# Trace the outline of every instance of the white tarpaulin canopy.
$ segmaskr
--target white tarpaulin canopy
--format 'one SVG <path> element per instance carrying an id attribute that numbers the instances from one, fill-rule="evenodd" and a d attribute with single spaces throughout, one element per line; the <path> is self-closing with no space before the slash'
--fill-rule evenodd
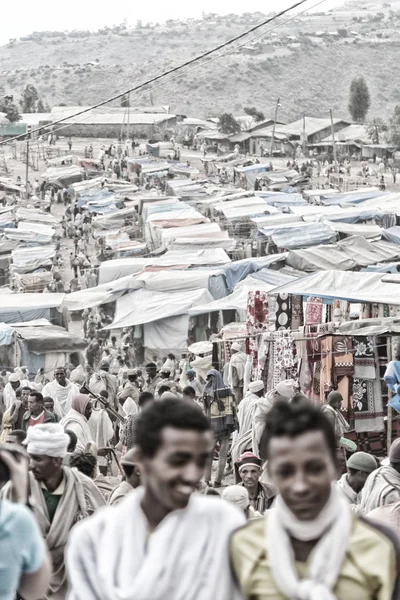
<path id="1" fill-rule="evenodd" d="M 37 246 L 17 249 L 12 252 L 12 270 L 19 273 L 29 273 L 38 268 L 52 265 L 52 259 L 55 255 L 55 246 L 49 245 L 51 246 Z"/>
<path id="2" fill-rule="evenodd" d="M 356 302 L 371 302 L 385 304 L 400 305 L 400 284 L 387 282 L 385 280 L 385 275 L 381 273 L 355 272 L 331 271 L 323 271 L 301 278 L 272 290 L 270 294 L 287 294 L 307 296 L 315 296 L 325 298 L 334 298 Z"/>
<path id="3" fill-rule="evenodd" d="M 34 308 L 34 309 L 57 308 L 61 308 L 65 294 L 49 293 L 22 293 L 20 294 L 0 294 L 0 316 L 2 311 L 15 311 Z"/>
<path id="4" fill-rule="evenodd" d="M 204 289 L 172 293 L 158 292 L 141 289 L 124 296 L 117 300 L 114 322 L 104 329 L 116 329 L 149 323 L 170 317 L 187 314 L 191 307 L 200 303 L 204 303 L 211 302 L 213 299 L 210 293 Z"/>

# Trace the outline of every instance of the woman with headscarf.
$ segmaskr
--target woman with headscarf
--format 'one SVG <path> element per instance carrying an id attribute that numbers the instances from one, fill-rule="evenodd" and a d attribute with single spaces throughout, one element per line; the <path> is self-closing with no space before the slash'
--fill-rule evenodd
<path id="1" fill-rule="evenodd" d="M 72 399 L 72 403 L 71 408 L 64 418 L 63 417 L 60 423 L 64 428 L 74 432 L 78 439 L 76 448 L 76 452 L 84 452 L 87 444 L 93 442 L 88 422 L 92 412 L 92 405 L 89 396 L 84 394 L 77 394 Z"/>
<path id="2" fill-rule="evenodd" d="M 215 369 L 211 369 L 207 374 L 207 379 L 203 394 L 203 401 L 206 413 L 211 421 L 211 426 L 215 436 L 215 444 L 220 444 L 218 466 L 214 487 L 219 487 L 221 486 L 227 459 L 230 437 L 232 433 L 236 428 L 236 408 L 234 396 L 232 390 L 226 386 L 220 373 Z M 205 472 L 206 481 L 210 483 L 212 468 L 212 456 Z"/>

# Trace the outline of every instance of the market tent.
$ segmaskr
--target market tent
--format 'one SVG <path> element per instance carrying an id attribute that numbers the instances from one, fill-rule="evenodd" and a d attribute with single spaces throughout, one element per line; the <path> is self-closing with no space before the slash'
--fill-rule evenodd
<path id="1" fill-rule="evenodd" d="M 0 317 L 2 322 L 10 323 L 22 321 L 27 322 L 35 319 L 44 318 L 50 319 L 52 311 L 60 311 L 65 294 L 49 293 L 44 294 L 42 293 L 0 293 Z"/>
<path id="2" fill-rule="evenodd" d="M 48 246 L 38 246 L 22 248 L 14 250 L 11 255 L 12 257 L 12 266 L 11 268 L 13 272 L 22 273 L 30 273 L 35 270 L 42 267 L 52 267 L 52 260 L 55 255 L 55 246 L 50 245 Z"/>
<path id="3" fill-rule="evenodd" d="M 240 219 L 254 216 L 258 215 L 269 214 L 277 214 L 280 212 L 276 208 L 266 203 L 261 200 L 256 204 L 252 204 L 249 206 L 241 206 L 234 208 L 229 208 L 229 206 L 220 209 L 228 220 L 235 219 Z"/>
<path id="4" fill-rule="evenodd" d="M 17 326 L 13 325 L 21 339 L 25 341 L 28 350 L 36 354 L 42 354 L 58 352 L 74 352 L 86 349 L 86 343 L 83 338 L 72 333 L 62 327 L 55 326 L 50 323 L 47 325 L 32 326 L 28 323 L 23 326 Z"/>
<path id="5" fill-rule="evenodd" d="M 360 336 L 381 336 L 394 333 L 396 334 L 400 334 L 400 317 L 388 317 L 386 318 L 376 318 L 355 320 L 342 323 L 338 326 L 337 333 L 341 335 L 348 335 L 348 334 Z"/>
<path id="6" fill-rule="evenodd" d="M 55 234 L 55 230 L 45 224 L 20 221 L 16 229 L 7 228 L 3 231 L 8 239 L 23 242 L 41 244 L 49 244 Z"/>
<path id="7" fill-rule="evenodd" d="M 222 267 L 225 273 L 228 291 L 232 292 L 238 283 L 243 280 L 249 275 L 273 264 L 281 262 L 283 266 L 287 253 L 282 253 L 280 254 L 276 254 L 255 258 L 248 258 L 233 262 Z"/>
<path id="8" fill-rule="evenodd" d="M 385 281 L 385 275 L 378 273 L 338 271 L 325 271 L 312 274 L 271 290 L 271 294 L 275 295 L 280 294 L 287 294 L 307 296 L 314 296 L 324 298 L 335 298 L 355 302 L 370 302 L 383 304 L 400 305 L 400 283 L 393 283 Z"/>
<path id="9" fill-rule="evenodd" d="M 396 226 L 389 228 L 382 231 L 382 237 L 387 240 L 395 244 L 400 244 L 400 226 Z"/>
<path id="10" fill-rule="evenodd" d="M 319 223 L 304 223 L 303 225 L 299 224 L 294 224 L 294 226 L 275 231 L 272 235 L 272 239 L 278 248 L 288 249 L 307 248 L 311 246 L 315 246 L 321 244 L 328 244 L 335 241 L 337 236 L 336 232 L 333 229 L 327 225 Z M 263 229 L 260 230 L 263 234 Z"/>
<path id="11" fill-rule="evenodd" d="M 19 207 L 16 212 L 16 216 L 19 221 L 38 222 L 44 224 L 51 225 L 55 227 L 59 224 L 59 220 L 51 214 L 47 212 L 41 211 L 37 209 Z"/>
<path id="12" fill-rule="evenodd" d="M 382 237 L 383 231 L 378 225 L 372 224 L 352 224 L 339 222 L 327 221 L 326 222 L 329 226 L 338 233 L 340 233 L 346 236 L 360 236 L 367 239 L 379 239 Z M 400 244 L 400 238 L 399 241 Z"/>

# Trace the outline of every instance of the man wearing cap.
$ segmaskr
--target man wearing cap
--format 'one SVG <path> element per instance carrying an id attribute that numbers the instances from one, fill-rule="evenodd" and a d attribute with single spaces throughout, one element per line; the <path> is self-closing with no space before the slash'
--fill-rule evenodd
<path id="1" fill-rule="evenodd" d="M 3 392 L 3 402 L 5 410 L 7 410 L 17 401 L 16 394 L 16 390 L 21 387 L 29 385 L 29 382 L 21 379 L 20 375 L 17 373 L 12 373 L 9 377 L 8 382 L 5 386 Z"/>
<path id="2" fill-rule="evenodd" d="M 67 581 L 64 563 L 64 552 L 70 530 L 76 522 L 90 515 L 104 504 L 102 497 L 93 482 L 83 474 L 62 465 L 63 458 L 66 454 L 70 439 L 60 424 L 51 423 L 29 427 L 25 443 L 30 459 L 29 483 L 32 501 L 33 511 L 45 540 L 52 559 L 53 573 L 49 592 L 46 597 L 50 600 L 64 600 L 67 592 Z M 2 492 L 6 497 L 10 497 L 12 492 L 10 484 L 6 485 Z"/>
<path id="3" fill-rule="evenodd" d="M 360 494 L 370 473 L 376 470 L 378 466 L 376 459 L 370 454 L 363 452 L 356 452 L 348 459 L 347 464 L 348 472 L 343 474 L 337 483 L 340 488 L 351 505 L 358 505 L 360 502 Z"/>
<path id="4" fill-rule="evenodd" d="M 196 375 L 195 371 L 194 371 L 190 369 L 186 372 L 187 384 L 188 385 L 193 388 L 196 394 L 196 398 L 201 398 L 203 393 L 203 387 L 197 378 Z"/>
<path id="5" fill-rule="evenodd" d="M 394 503 L 400 501 L 400 438 L 397 438 L 392 444 L 389 451 L 389 464 L 382 466 L 371 473 L 367 479 L 361 494 L 360 510 L 363 514 L 367 514 L 376 508 Z"/>
<path id="6" fill-rule="evenodd" d="M 343 398 L 339 391 L 331 391 L 328 395 L 327 399 L 327 403 L 322 407 L 322 411 L 328 419 L 332 425 L 334 429 L 337 442 L 337 446 L 339 449 L 341 445 L 340 440 L 344 433 L 350 429 L 349 425 L 341 413 L 340 410 L 342 404 Z"/>
<path id="7" fill-rule="evenodd" d="M 135 371 L 131 369 L 127 373 L 127 381 L 122 384 L 122 389 L 118 393 L 118 399 L 121 406 L 127 398 L 132 398 L 137 404 L 138 402 L 140 392 L 139 388 L 137 384 L 137 375 Z"/>
<path id="8" fill-rule="evenodd" d="M 107 503 L 111 506 L 118 504 L 127 494 L 140 485 L 140 471 L 137 465 L 134 461 L 136 451 L 130 448 L 121 460 L 121 465 L 125 475 L 121 482 L 112 492 Z"/>
<path id="9" fill-rule="evenodd" d="M 71 407 L 72 397 L 79 393 L 79 388 L 73 383 L 67 379 L 65 367 L 57 367 L 54 372 L 54 380 L 46 384 L 43 389 L 42 392 L 43 397 L 51 397 L 54 401 L 54 407 L 55 413 L 61 417 L 65 416 Z"/>
<path id="10" fill-rule="evenodd" d="M 237 404 L 240 403 L 243 397 L 243 391 L 245 368 L 247 360 L 247 355 L 242 351 L 242 347 L 238 342 L 234 342 L 231 347 L 231 359 L 229 363 L 227 380 L 229 385 L 233 390 Z"/>
<path id="11" fill-rule="evenodd" d="M 252 450 L 252 442 L 254 417 L 260 398 L 262 398 L 264 394 L 264 382 L 261 380 L 250 382 L 248 390 L 238 408 L 237 416 L 239 425 L 239 430 L 233 433 L 231 452 L 233 463 L 235 463 L 241 454 L 247 450 Z"/>
<path id="12" fill-rule="evenodd" d="M 271 485 L 260 482 L 260 478 L 262 471 L 262 459 L 250 452 L 246 452 L 240 456 L 236 463 L 236 465 L 241 482 L 239 485 L 245 487 L 248 492 L 251 506 L 257 511 L 262 514 L 271 507 L 277 492 L 275 488 Z"/>

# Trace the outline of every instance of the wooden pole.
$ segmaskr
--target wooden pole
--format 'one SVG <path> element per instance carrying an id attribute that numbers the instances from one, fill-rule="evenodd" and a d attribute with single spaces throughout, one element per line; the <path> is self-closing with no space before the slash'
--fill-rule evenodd
<path id="1" fill-rule="evenodd" d="M 272 135 L 270 149 L 270 155 L 272 159 L 274 145 L 274 141 L 275 135 L 276 125 L 279 107 L 280 107 L 280 98 L 278 98 L 276 105 L 274 119 Z"/>
<path id="2" fill-rule="evenodd" d="M 338 171 L 336 146 L 335 135 L 333 119 L 333 114 L 331 108 L 330 111 L 331 127 L 333 146 L 334 161 L 335 167 L 335 172 L 337 172 Z"/>
<path id="3" fill-rule="evenodd" d="M 307 144 L 306 133 L 306 115 L 307 114 L 303 113 L 303 150 L 304 158 L 306 155 Z"/>

